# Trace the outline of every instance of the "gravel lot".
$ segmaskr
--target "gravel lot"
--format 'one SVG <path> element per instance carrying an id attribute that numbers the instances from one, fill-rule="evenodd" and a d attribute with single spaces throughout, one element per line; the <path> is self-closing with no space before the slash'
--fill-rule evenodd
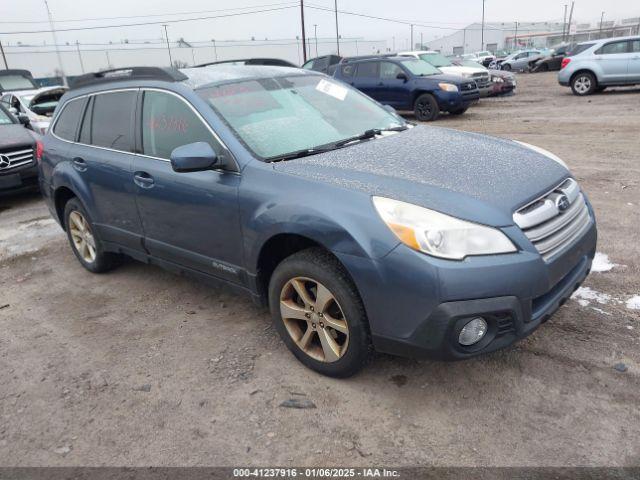
<path id="1" fill-rule="evenodd" d="M 632 298 L 640 294 L 640 90 L 613 90 L 588 98 L 577 98 L 556 83 L 554 74 L 520 75 L 516 96 L 484 100 L 460 118 L 443 118 L 437 125 L 519 139 L 551 150 L 567 161 L 592 200 L 599 220 L 599 253 L 597 269 L 587 280 L 579 298 L 570 301 L 532 336 L 508 350 L 457 364 L 408 360 L 379 355 L 361 375 L 345 381 L 326 379 L 302 367 L 282 345 L 266 313 L 246 299 L 224 290 L 217 290 L 133 261 L 107 275 L 92 275 L 81 268 L 38 195 L 0 198 L 0 465 L 330 465 L 348 466 L 483 465 L 487 466 L 640 465 L 640 341 L 640 314 Z M 280 407 L 288 399 L 308 400 L 316 406 L 308 410 Z"/>

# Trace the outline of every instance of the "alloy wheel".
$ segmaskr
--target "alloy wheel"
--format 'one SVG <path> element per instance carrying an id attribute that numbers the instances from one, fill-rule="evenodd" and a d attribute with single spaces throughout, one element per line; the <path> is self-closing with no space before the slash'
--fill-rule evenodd
<path id="1" fill-rule="evenodd" d="M 296 277 L 289 280 L 281 290 L 280 299 L 280 311 L 282 320 L 288 333 L 297 346 L 307 355 L 320 362 L 331 363 L 339 360 L 345 353 L 348 347 L 349 339 L 349 327 L 342 309 L 334 296 L 324 285 L 317 281 L 306 277 Z"/>
<path id="2" fill-rule="evenodd" d="M 577 92 L 582 95 L 587 93 L 591 88 L 591 79 L 587 76 L 581 76 L 576 79 L 574 83 L 574 87 Z"/>
<path id="3" fill-rule="evenodd" d="M 89 224 L 83 215 L 75 209 L 69 215 L 69 230 L 73 243 L 74 247 L 81 258 L 88 263 L 93 263 L 96 258 L 96 247 L 95 240 L 90 228 Z"/>
<path id="4" fill-rule="evenodd" d="M 419 102 L 417 106 L 418 111 L 420 115 L 424 118 L 430 118 L 432 114 L 432 110 L 431 105 L 427 102 Z"/>

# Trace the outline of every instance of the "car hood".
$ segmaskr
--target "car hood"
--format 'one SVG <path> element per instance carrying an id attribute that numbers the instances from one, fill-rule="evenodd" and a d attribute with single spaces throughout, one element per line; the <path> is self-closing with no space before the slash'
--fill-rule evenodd
<path id="1" fill-rule="evenodd" d="M 34 95 L 29 102 L 29 107 L 30 107 L 38 103 L 39 100 L 45 96 L 58 95 L 58 100 L 68 91 L 68 87 L 58 86 L 52 87 L 44 87 L 36 91 Z"/>
<path id="2" fill-rule="evenodd" d="M 446 66 L 444 67 L 438 67 L 443 73 L 447 74 L 460 75 L 460 76 L 465 75 L 471 75 L 479 73 L 487 73 L 484 69 L 479 67 L 477 68 L 473 67 L 457 66 Z"/>
<path id="3" fill-rule="evenodd" d="M 20 124 L 0 125 L 0 149 L 4 151 L 15 147 L 30 146 L 34 143 L 34 138 L 30 131 Z"/>
<path id="4" fill-rule="evenodd" d="M 367 194 L 388 197 L 419 205 L 468 220 L 495 226 L 513 225 L 512 215 L 515 210 L 553 188 L 570 175 L 568 170 L 546 156 L 508 140 L 438 127 L 417 126 L 406 131 L 321 154 L 273 164 L 275 170 Z"/>
<path id="5" fill-rule="evenodd" d="M 442 73 L 444 74 L 438 74 L 423 76 L 417 76 L 416 79 L 418 81 L 424 80 L 433 82 L 434 81 L 451 83 L 457 85 L 469 82 L 470 80 L 460 75 L 456 75 L 448 74 Z"/>

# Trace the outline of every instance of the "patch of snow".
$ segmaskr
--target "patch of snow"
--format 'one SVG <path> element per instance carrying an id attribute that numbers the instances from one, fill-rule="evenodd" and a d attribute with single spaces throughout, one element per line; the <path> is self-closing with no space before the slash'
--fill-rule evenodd
<path id="1" fill-rule="evenodd" d="M 636 310 L 640 310 L 640 295 L 636 295 L 628 299 L 626 303 L 626 307 L 629 309 Z"/>
<path id="2" fill-rule="evenodd" d="M 585 307 L 589 305 L 592 300 L 600 304 L 607 304 L 611 300 L 611 296 L 605 293 L 601 293 L 594 290 L 588 287 L 579 287 L 573 294 L 571 298 L 577 301 L 581 306 Z"/>
<path id="3" fill-rule="evenodd" d="M 592 272 L 606 272 L 611 270 L 618 265 L 610 262 L 608 255 L 600 252 L 596 252 L 592 265 Z"/>
<path id="4" fill-rule="evenodd" d="M 599 308 L 595 307 L 591 307 L 591 309 L 597 312 L 607 316 L 611 316 L 611 313 L 605 311 Z M 579 301 L 580 303 L 580 300 Z"/>

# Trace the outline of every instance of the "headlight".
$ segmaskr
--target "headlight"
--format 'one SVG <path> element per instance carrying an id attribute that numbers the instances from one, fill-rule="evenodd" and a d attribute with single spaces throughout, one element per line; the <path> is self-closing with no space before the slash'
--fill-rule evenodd
<path id="1" fill-rule="evenodd" d="M 523 142 L 518 141 L 513 139 L 514 142 L 545 156 L 550 159 L 556 162 L 568 170 L 570 169 L 564 161 L 554 154 L 542 148 Z"/>
<path id="2" fill-rule="evenodd" d="M 504 81 L 504 79 L 496 76 L 492 78 L 492 81 L 495 83 L 503 83 Z"/>
<path id="3" fill-rule="evenodd" d="M 373 197 L 374 206 L 382 219 L 401 242 L 414 249 L 436 257 L 448 259 L 462 260 L 467 256 L 507 253 L 516 252 L 516 247 L 500 230 L 493 228 L 461 220 L 435 211 L 411 204 L 383 197 Z"/>
<path id="4" fill-rule="evenodd" d="M 456 85 L 448 83 L 439 83 L 438 85 L 440 89 L 441 89 L 448 92 L 458 92 L 458 88 Z"/>

